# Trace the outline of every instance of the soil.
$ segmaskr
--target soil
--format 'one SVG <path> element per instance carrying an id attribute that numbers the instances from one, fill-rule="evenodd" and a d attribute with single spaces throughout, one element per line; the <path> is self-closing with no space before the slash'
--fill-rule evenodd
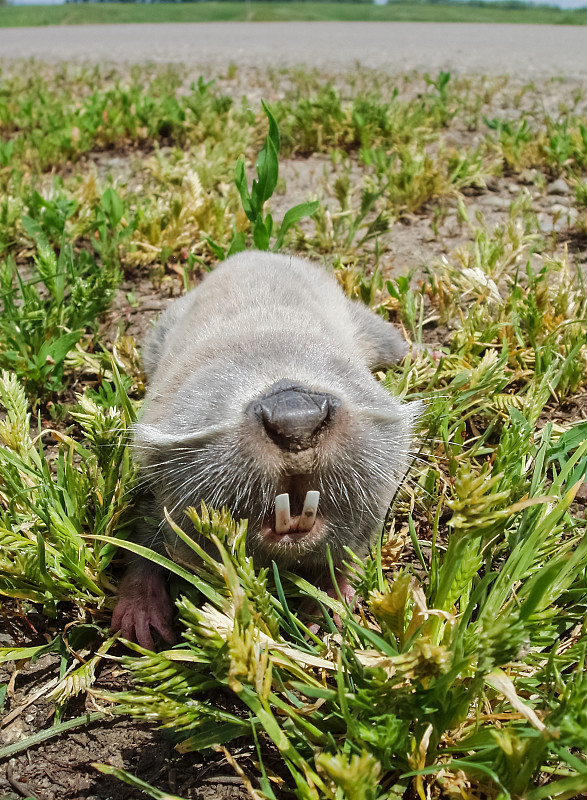
<path id="1" fill-rule="evenodd" d="M 127 800 L 146 797 L 142 791 L 120 782 L 117 778 L 99 773 L 92 765 L 96 762 L 127 770 L 164 791 L 183 797 L 204 800 L 247 797 L 247 793 L 241 788 L 241 782 L 222 754 L 209 751 L 204 755 L 196 753 L 178 755 L 170 737 L 153 729 L 151 725 L 106 714 L 104 719 L 93 723 L 85 723 L 76 729 L 36 747 L 27 748 L 26 753 L 10 759 L 5 766 L 4 777 L 0 777 L 0 796 L 5 800 L 24 796 L 45 800 L 76 799 L 93 800 Z M 36 693 L 54 678 L 57 662 L 55 657 L 48 656 L 15 675 L 12 671 L 13 691 L 10 702 L 12 710 L 22 707 L 22 712 L 0 730 L 0 742 L 5 746 L 51 726 L 55 705 L 42 700 L 25 706 L 31 693 Z M 101 690 L 121 691 L 130 688 L 129 674 L 117 666 L 108 664 L 101 672 L 98 683 Z M 90 699 L 69 705 L 68 716 L 72 718 L 96 711 L 96 705 Z M 245 769 L 251 760 L 251 749 L 248 741 L 243 747 L 230 750 Z M 4 669 L 0 671 L 0 681 L 8 680 L 10 670 Z"/>
<path id="2" fill-rule="evenodd" d="M 102 720 L 77 728 L 10 757 L 0 771 L 0 797 L 9 800 L 27 796 L 47 800 L 55 798 L 93 800 L 123 800 L 146 796 L 140 791 L 96 771 L 92 764 L 98 762 L 124 769 L 165 792 L 187 798 L 207 800 L 249 796 L 222 752 L 179 755 L 170 737 L 148 724 L 106 715 Z M 528 191 L 544 232 L 556 236 L 560 251 L 566 246 L 576 266 L 587 271 L 587 237 L 571 229 L 575 220 L 569 187 L 538 188 L 531 182 L 517 182 L 508 177 L 491 180 L 486 190 L 468 194 L 464 200 L 472 220 L 479 209 L 492 226 L 506 220 L 510 202 L 520 191 Z M 455 202 L 448 201 L 434 231 L 431 208 L 402 218 L 385 237 L 387 247 L 380 264 L 385 276 L 414 273 L 416 280 L 425 280 L 424 264 L 441 258 L 469 237 L 458 221 Z M 52 726 L 56 707 L 43 698 L 45 688 L 58 674 L 58 659 L 53 655 L 22 667 L 10 661 L 0 668 L 0 683 L 8 683 L 4 721 L 0 723 L 0 747 L 15 743 Z M 140 342 L 154 319 L 183 289 L 178 275 L 167 276 L 159 286 L 142 273 L 129 273 L 113 307 L 104 320 L 103 333 L 112 341 L 118 332 L 129 333 Z M 294 158 L 281 162 L 280 169 L 288 193 L 273 200 L 273 212 L 278 219 L 285 209 L 308 198 L 308 194 L 328 192 L 324 176 L 333 170 L 327 157 L 315 156 L 304 159 Z M 0 639 L 2 646 L 40 644 L 50 637 L 35 609 L 20 610 L 17 604 L 3 604 L 2 617 L 10 622 L 10 635 L 3 633 Z M 129 676 L 115 661 L 104 664 L 95 685 L 98 690 L 122 690 L 129 687 Z M 587 394 L 569 398 L 563 406 L 553 406 L 547 417 L 553 420 L 587 419 Z M 114 172 L 123 180 L 129 175 L 125 154 L 95 154 L 94 161 L 102 173 Z M 562 83 L 550 84 L 544 102 L 555 107 L 564 93 L 570 93 L 582 82 L 571 77 Z M 67 719 L 108 708 L 100 701 L 88 698 L 68 705 Z M 247 772 L 257 757 L 249 742 L 230 747 L 232 755 Z M 5 49 L 4 44 L 25 34 L 11 30 L 7 40 L 5 31 L 0 31 L 0 51 L 6 57 L 14 51 Z M 451 332 L 430 328 L 429 338 L 442 344 Z M 241 70 L 237 84 L 231 84 L 238 95 L 251 73 Z M 261 92 L 257 80 L 250 82 L 250 102 L 257 102 Z M 475 135 L 462 132 L 461 142 L 471 144 Z M 533 67 L 515 78 L 520 81 L 533 76 Z M 53 623 L 55 629 L 63 629 L 68 616 Z M 571 45 L 565 37 L 563 52 L 572 53 Z M 51 46 L 53 56 L 62 46 L 53 40 Z M 84 41 L 79 29 L 75 29 L 76 41 Z M 416 61 L 425 61 L 422 48 Z M 550 68 L 547 58 L 540 64 L 546 69 Z M 559 63 L 568 66 L 570 55 Z M 507 62 L 494 56 L 494 64 Z M 430 69 L 438 67 L 432 58 Z M 8 629 L 0 622 L 0 631 Z M 39 692 L 39 699 L 30 701 Z"/>

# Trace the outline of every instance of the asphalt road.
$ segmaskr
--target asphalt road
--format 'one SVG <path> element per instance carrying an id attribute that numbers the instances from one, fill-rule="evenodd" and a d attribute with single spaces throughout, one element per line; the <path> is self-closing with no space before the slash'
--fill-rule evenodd
<path id="1" fill-rule="evenodd" d="M 295 64 L 315 65 L 320 68 L 345 68 L 359 61 L 362 65 L 394 72 L 416 70 L 449 70 L 453 72 L 479 72 L 531 78 L 545 75 L 581 78 L 587 76 L 587 26 L 564 26 L 432 23 L 346 22 L 226 23 L 187 23 L 67 26 L 0 29 L 0 59 L 34 58 L 51 61 L 70 60 L 125 63 L 150 61 L 159 62 L 180 62 L 195 66 L 235 63 L 244 66 L 289 66 Z"/>

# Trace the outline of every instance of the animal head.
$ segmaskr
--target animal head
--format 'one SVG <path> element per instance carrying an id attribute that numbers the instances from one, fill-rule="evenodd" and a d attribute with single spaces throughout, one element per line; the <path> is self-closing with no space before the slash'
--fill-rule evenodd
<path id="1" fill-rule="evenodd" d="M 399 337 L 392 327 L 347 300 L 331 278 L 326 279 L 324 293 L 315 304 L 314 266 L 301 261 L 301 276 L 294 276 L 294 299 L 280 300 L 288 280 L 275 281 L 270 271 L 246 271 L 219 269 L 215 283 L 204 293 L 208 279 L 162 321 L 152 340 L 150 355 L 153 378 L 142 417 L 135 429 L 135 449 L 161 515 L 164 507 L 176 519 L 187 506 L 228 507 L 235 517 L 249 519 L 247 547 L 258 565 L 268 565 L 273 560 L 285 568 L 309 573 L 324 569 L 328 547 L 336 564 L 344 560 L 346 546 L 364 556 L 408 467 L 415 407 L 393 398 L 370 374 L 365 352 L 377 353 L 370 361 L 383 361 L 382 336 L 388 334 L 397 350 Z M 231 314 L 212 306 L 222 274 L 224 270 L 225 294 L 235 291 Z M 308 300 L 301 307 L 296 288 L 303 277 Z M 320 304 L 329 304 L 325 320 Z M 271 256 L 271 267 L 283 257 Z"/>

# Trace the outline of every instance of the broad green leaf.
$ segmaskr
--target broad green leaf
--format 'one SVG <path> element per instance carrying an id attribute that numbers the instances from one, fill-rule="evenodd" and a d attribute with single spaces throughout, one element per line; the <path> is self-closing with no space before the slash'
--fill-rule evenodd
<path id="1" fill-rule="evenodd" d="M 242 252 L 246 249 L 246 242 L 244 234 L 241 230 L 233 234 L 233 237 L 227 252 L 227 257 L 231 256 L 237 253 Z"/>
<path id="2" fill-rule="evenodd" d="M 249 192 L 245 168 L 245 160 L 243 156 L 240 156 L 237 161 L 235 169 L 235 184 L 239 192 L 243 209 L 248 219 L 254 223 L 256 218 L 256 213 L 251 201 L 251 197 Z"/>
<path id="3" fill-rule="evenodd" d="M 304 218 L 312 216 L 318 209 L 319 205 L 319 200 L 302 203 L 295 206 L 288 210 L 285 214 L 278 232 L 277 238 L 272 249 L 277 252 L 282 246 L 285 236 L 292 226 Z"/>
<path id="4" fill-rule="evenodd" d="M 220 245 L 218 244 L 208 236 L 204 235 L 202 237 L 207 243 L 210 248 L 218 260 L 223 261 L 227 256 L 225 249 Z"/>
<path id="5" fill-rule="evenodd" d="M 75 344 L 81 339 L 83 332 L 81 331 L 73 331 L 59 336 L 59 338 L 48 344 L 46 348 L 42 348 L 46 354 L 58 364 L 62 362 Z"/>
<path id="6" fill-rule="evenodd" d="M 108 187 L 104 192 L 100 200 L 100 204 L 107 216 L 110 224 L 112 228 L 116 228 L 122 219 L 124 212 L 124 205 L 118 193 L 112 187 Z"/>
<path id="7" fill-rule="evenodd" d="M 269 249 L 270 236 L 265 223 L 259 218 L 257 218 L 253 230 L 253 237 L 256 248 L 259 250 L 265 251 Z"/>

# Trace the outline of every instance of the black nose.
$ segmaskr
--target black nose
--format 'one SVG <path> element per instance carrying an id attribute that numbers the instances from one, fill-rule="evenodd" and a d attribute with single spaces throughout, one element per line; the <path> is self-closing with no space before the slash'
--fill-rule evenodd
<path id="1" fill-rule="evenodd" d="M 336 409 L 340 404 L 340 400 L 332 395 L 313 391 L 303 386 L 287 380 L 281 380 L 272 386 L 267 393 L 254 402 L 253 407 L 254 414 L 262 423 L 267 433 L 283 450 L 297 451 L 307 449 L 312 446 L 319 432 L 332 421 Z"/>

